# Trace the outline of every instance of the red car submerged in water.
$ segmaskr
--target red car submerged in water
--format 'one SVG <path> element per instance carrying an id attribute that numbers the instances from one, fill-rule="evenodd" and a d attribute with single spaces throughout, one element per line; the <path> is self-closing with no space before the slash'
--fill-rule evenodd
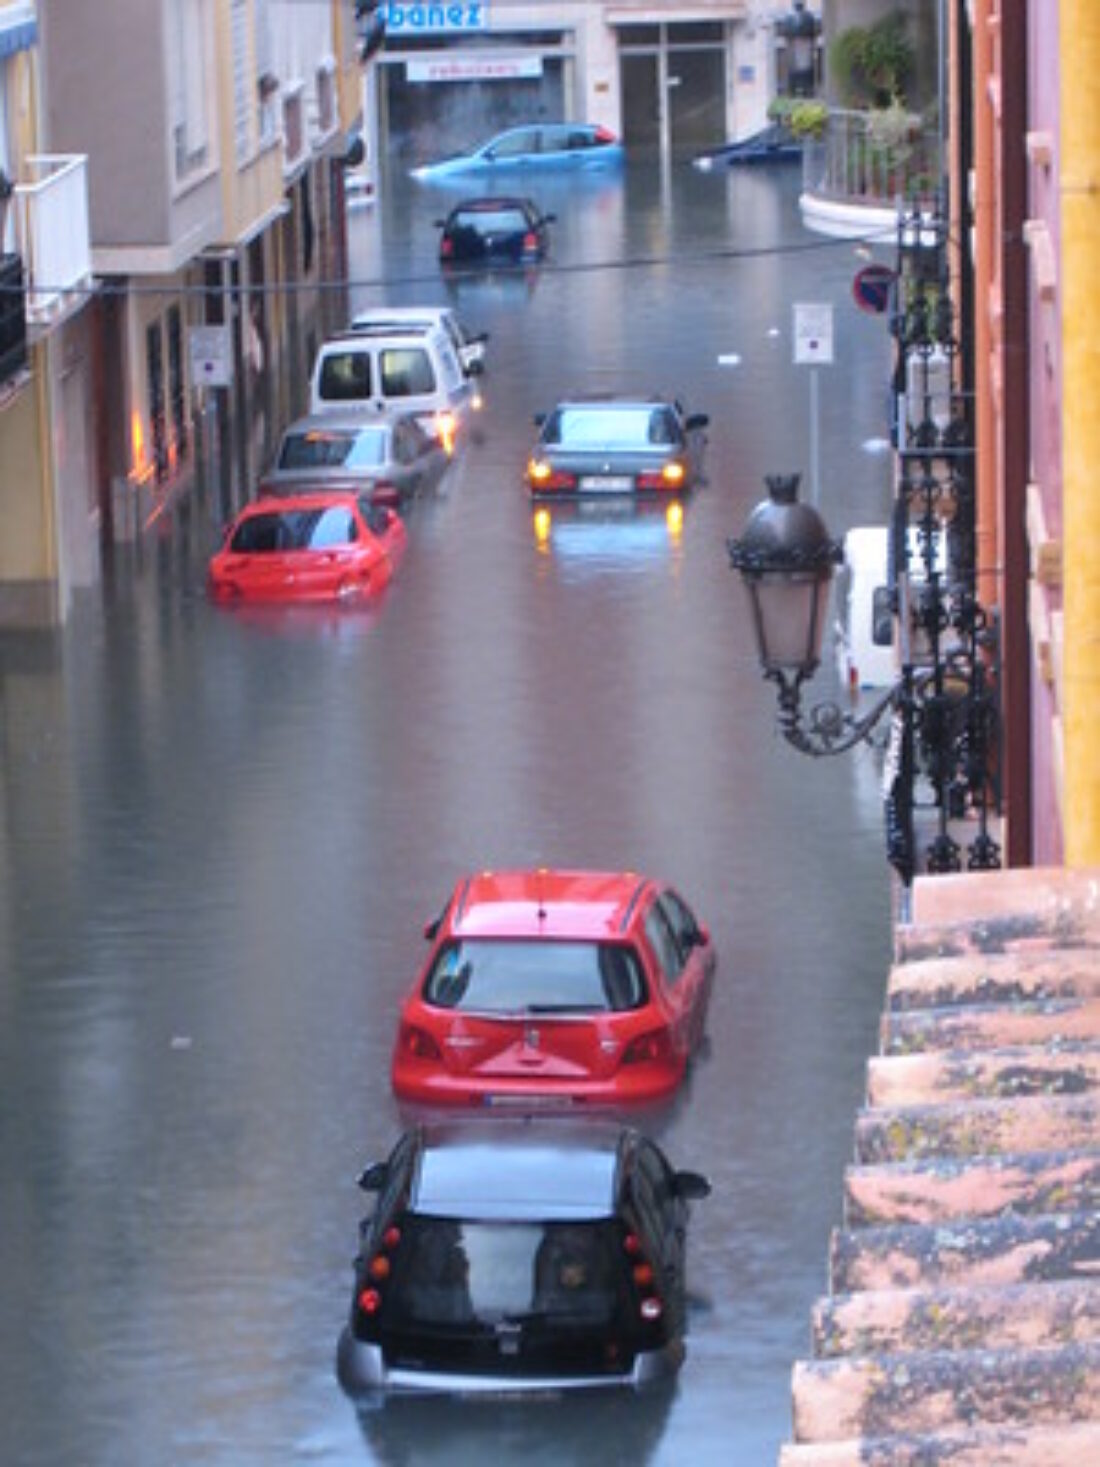
<path id="1" fill-rule="evenodd" d="M 212 557 L 208 572 L 208 594 L 220 604 L 267 602 L 302 604 L 331 603 L 360 603 L 371 599 L 387 587 L 406 546 L 406 530 L 396 510 L 375 500 L 369 487 L 305 490 L 299 493 L 263 497 L 245 507 L 227 530 L 221 549 Z"/>
<path id="2" fill-rule="evenodd" d="M 629 872 L 515 870 L 466 876 L 457 885 L 441 917 L 425 930 L 432 943 L 428 960 L 403 1005 L 392 1060 L 392 1086 L 399 1100 L 429 1107 L 458 1105 L 509 1108 L 587 1104 L 609 1107 L 662 1101 L 676 1090 L 703 1038 L 716 961 L 709 932 L 674 889 L 662 882 Z"/>

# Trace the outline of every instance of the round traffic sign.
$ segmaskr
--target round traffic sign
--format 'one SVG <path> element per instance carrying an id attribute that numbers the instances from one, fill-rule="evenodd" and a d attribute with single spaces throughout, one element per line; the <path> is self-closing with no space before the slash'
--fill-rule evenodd
<path id="1" fill-rule="evenodd" d="M 873 314 L 883 314 L 889 305 L 890 295 L 896 276 L 891 268 L 882 264 L 869 264 L 858 271 L 853 279 L 852 292 L 855 303 L 860 309 Z"/>

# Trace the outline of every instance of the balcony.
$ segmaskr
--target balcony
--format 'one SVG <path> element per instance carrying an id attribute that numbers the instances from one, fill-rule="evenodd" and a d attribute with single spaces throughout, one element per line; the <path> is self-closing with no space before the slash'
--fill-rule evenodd
<path id="1" fill-rule="evenodd" d="M 308 161 L 309 154 L 304 115 L 305 109 L 305 99 L 304 84 L 300 81 L 283 85 L 283 136 L 284 140 L 283 163 L 284 178 L 289 183 L 299 176 Z"/>
<path id="2" fill-rule="evenodd" d="M 19 245 L 26 268 L 26 319 L 29 326 L 49 326 L 85 303 L 92 284 L 91 251 L 88 210 L 87 161 L 85 155 L 32 155 L 24 160 L 24 171 L 31 179 L 14 187 Z"/>
<path id="3" fill-rule="evenodd" d="M 940 182 L 940 140 L 936 128 L 897 107 L 874 110 L 829 110 L 822 133 L 806 137 L 803 152 L 803 191 L 801 203 L 804 224 L 817 232 L 842 237 L 873 235 L 880 227 L 893 233 L 899 206 L 934 197 Z"/>

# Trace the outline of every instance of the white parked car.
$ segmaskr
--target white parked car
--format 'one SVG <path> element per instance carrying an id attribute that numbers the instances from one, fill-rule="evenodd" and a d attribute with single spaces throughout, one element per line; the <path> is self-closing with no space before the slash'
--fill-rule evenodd
<path id="1" fill-rule="evenodd" d="M 402 412 L 415 414 L 425 428 L 434 434 L 450 453 L 464 435 L 481 401 L 473 379 L 463 368 L 448 332 L 439 324 L 357 327 L 325 342 L 318 352 L 311 375 L 310 413 L 361 410 L 368 415 Z"/>
<path id="2" fill-rule="evenodd" d="M 475 331 L 462 322 L 450 306 L 430 305 L 381 306 L 359 312 L 352 319 L 351 326 L 353 330 L 376 330 L 438 325 L 447 332 L 467 374 L 471 376 L 480 375 L 483 370 L 488 333 Z"/>

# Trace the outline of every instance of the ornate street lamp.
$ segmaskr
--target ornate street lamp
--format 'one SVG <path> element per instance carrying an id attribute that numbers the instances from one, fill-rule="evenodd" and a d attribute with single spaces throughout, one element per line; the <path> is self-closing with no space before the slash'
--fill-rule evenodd
<path id="1" fill-rule="evenodd" d="M 806 9 L 805 0 L 793 0 L 793 10 L 787 15 L 779 18 L 775 25 L 775 34 L 786 43 L 786 85 L 788 96 L 809 97 L 816 94 L 818 39 L 822 30 L 819 17 Z"/>
<path id="2" fill-rule="evenodd" d="M 833 568 L 844 560 L 841 545 L 831 537 L 819 511 L 798 501 L 799 474 L 767 477 L 768 496 L 751 513 L 740 538 L 727 541 L 731 566 L 740 572 L 749 597 L 759 660 L 765 678 L 776 683 L 779 701 L 779 727 L 785 739 L 802 752 L 816 757 L 843 752 L 867 736 L 895 699 L 895 690 L 868 714 L 856 720 L 832 701 L 818 704 L 804 716 L 800 691 L 819 666 Z"/>

